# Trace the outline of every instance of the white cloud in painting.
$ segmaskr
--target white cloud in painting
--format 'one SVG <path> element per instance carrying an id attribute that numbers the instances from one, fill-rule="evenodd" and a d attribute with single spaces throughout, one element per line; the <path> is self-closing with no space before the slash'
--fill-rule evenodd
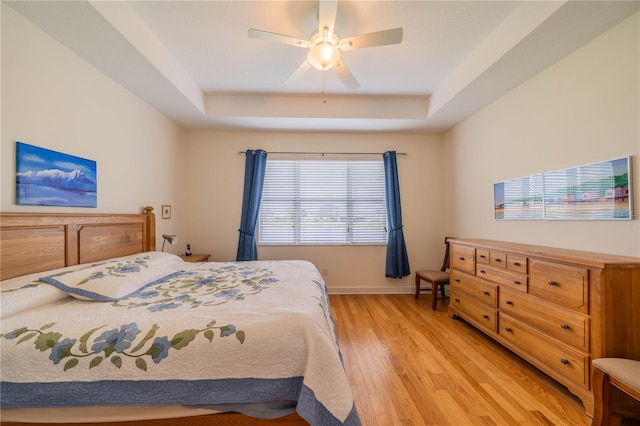
<path id="1" fill-rule="evenodd" d="M 27 161 L 32 162 L 41 163 L 45 163 L 45 160 L 39 156 L 34 154 L 25 154 L 22 158 Z"/>

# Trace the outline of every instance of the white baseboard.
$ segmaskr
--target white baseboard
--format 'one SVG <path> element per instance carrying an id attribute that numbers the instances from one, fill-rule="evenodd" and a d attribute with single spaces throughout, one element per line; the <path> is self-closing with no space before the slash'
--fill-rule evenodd
<path id="1" fill-rule="evenodd" d="M 409 294 L 413 295 L 415 292 L 415 286 L 375 286 L 371 287 L 363 286 L 327 286 L 327 290 L 329 294 L 396 294 Z M 431 294 L 431 289 L 421 290 L 421 295 L 427 295 Z M 449 289 L 446 287 L 446 294 L 449 294 Z"/>
<path id="2" fill-rule="evenodd" d="M 415 286 L 369 286 L 371 287 L 363 286 L 327 286 L 328 293 L 331 294 L 414 294 L 415 290 Z"/>

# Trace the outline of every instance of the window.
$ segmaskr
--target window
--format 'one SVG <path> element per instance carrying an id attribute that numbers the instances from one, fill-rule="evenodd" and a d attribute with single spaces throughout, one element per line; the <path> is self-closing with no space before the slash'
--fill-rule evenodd
<path id="1" fill-rule="evenodd" d="M 378 161 L 301 161 L 267 160 L 264 185 L 260 209 L 258 243 L 264 245 L 298 245 L 387 244 L 387 227 L 384 180 L 384 168 L 382 160 Z"/>

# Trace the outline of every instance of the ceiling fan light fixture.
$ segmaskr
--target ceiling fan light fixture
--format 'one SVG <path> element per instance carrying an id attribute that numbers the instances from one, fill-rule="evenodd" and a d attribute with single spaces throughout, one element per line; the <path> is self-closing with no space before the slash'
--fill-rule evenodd
<path id="1" fill-rule="evenodd" d="M 351 36 L 343 41 L 335 31 L 336 16 L 338 0 L 320 0 L 318 18 L 319 28 L 312 33 L 308 41 L 295 37 L 249 28 L 248 37 L 301 47 L 308 49 L 307 57 L 284 81 L 284 83 L 294 81 L 304 74 L 312 67 L 322 71 L 332 69 L 348 90 L 357 90 L 361 86 L 341 59 L 341 52 L 357 49 L 396 44 L 401 44 L 403 37 L 403 28 L 396 28 Z"/>
<path id="2" fill-rule="evenodd" d="M 308 62 L 315 68 L 319 70 L 326 70 L 330 69 L 336 65 L 340 58 L 340 51 L 337 46 L 327 43 L 318 43 L 309 50 L 307 57 Z"/>

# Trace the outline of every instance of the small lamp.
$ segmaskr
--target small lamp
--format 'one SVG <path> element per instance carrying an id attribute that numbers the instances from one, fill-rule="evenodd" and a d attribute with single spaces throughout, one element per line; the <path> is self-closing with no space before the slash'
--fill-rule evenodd
<path id="1" fill-rule="evenodd" d="M 164 246 L 167 241 L 171 244 L 174 245 L 178 242 L 178 236 L 176 235 L 163 234 L 162 236 L 164 240 L 163 243 L 162 247 L 162 251 L 164 251 Z"/>

